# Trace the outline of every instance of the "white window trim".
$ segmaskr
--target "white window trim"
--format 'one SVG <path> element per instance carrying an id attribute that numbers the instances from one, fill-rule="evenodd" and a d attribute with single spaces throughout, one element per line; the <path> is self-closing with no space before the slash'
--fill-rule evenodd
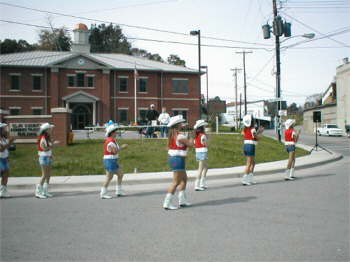
<path id="1" fill-rule="evenodd" d="M 138 110 L 148 110 L 148 108 L 146 107 L 139 107 Z"/>
<path id="2" fill-rule="evenodd" d="M 31 107 L 31 109 L 43 109 L 43 107 Z"/>
<path id="3" fill-rule="evenodd" d="M 150 77 L 146 76 L 139 76 L 138 79 L 148 79 Z"/>
<path id="4" fill-rule="evenodd" d="M 95 89 L 95 87 L 68 87 L 70 86 L 66 87 L 69 89 Z"/>
<path id="5" fill-rule="evenodd" d="M 22 109 L 22 107 L 16 106 L 10 106 L 9 109 Z"/>
<path id="6" fill-rule="evenodd" d="M 172 92 L 173 95 L 189 95 L 189 93 L 178 93 Z"/>
<path id="7" fill-rule="evenodd" d="M 42 77 L 44 75 L 40 73 L 32 73 L 31 76 L 38 76 Z"/>
<path id="8" fill-rule="evenodd" d="M 176 110 L 177 111 L 189 111 L 189 109 L 187 108 L 172 108 L 172 111 Z"/>
<path id="9" fill-rule="evenodd" d="M 71 76 L 75 77 L 77 75 L 75 74 L 66 74 L 67 77 Z"/>
<path id="10" fill-rule="evenodd" d="M 82 73 L 86 74 L 87 71 L 83 71 L 77 70 L 79 71 L 75 71 L 75 73 Z"/>
<path id="11" fill-rule="evenodd" d="M 43 89 L 37 90 L 32 89 L 32 92 L 43 92 Z"/>
<path id="12" fill-rule="evenodd" d="M 95 74 L 86 74 L 86 77 L 95 77 Z"/>
<path id="13" fill-rule="evenodd" d="M 182 80 L 189 81 L 189 79 L 187 78 L 172 78 L 172 80 L 181 80 L 184 81 Z"/>
<path id="14" fill-rule="evenodd" d="M 19 73 L 9 73 L 10 76 L 21 76 L 23 74 Z"/>
<path id="15" fill-rule="evenodd" d="M 118 109 L 118 111 L 121 110 L 129 110 L 129 107 L 118 107 L 117 111 Z"/>
<path id="16" fill-rule="evenodd" d="M 146 92 L 144 92 L 138 91 L 139 94 L 148 94 L 147 90 Z"/>
<path id="17" fill-rule="evenodd" d="M 14 89 L 10 89 L 7 91 L 12 92 L 21 92 L 21 90 Z"/>
<path id="18" fill-rule="evenodd" d="M 127 78 L 128 80 L 129 76 L 117 76 L 117 78 Z"/>

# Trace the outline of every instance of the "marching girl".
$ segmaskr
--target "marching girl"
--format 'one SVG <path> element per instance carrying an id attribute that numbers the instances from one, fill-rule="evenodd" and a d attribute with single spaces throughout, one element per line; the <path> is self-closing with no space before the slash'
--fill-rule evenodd
<path id="1" fill-rule="evenodd" d="M 106 129 L 106 135 L 105 133 L 106 138 L 104 144 L 104 155 L 103 159 L 104 165 L 106 172 L 106 179 L 101 189 L 100 194 L 101 199 L 110 199 L 113 197 L 107 194 L 108 190 L 107 191 L 108 186 L 112 179 L 114 174 L 117 175 L 116 196 L 124 196 L 125 192 L 122 189 L 122 185 L 123 173 L 118 163 L 119 153 L 120 150 L 124 149 L 129 145 L 124 144 L 120 147 L 117 142 L 116 138 L 118 126 L 113 124 L 114 125 L 109 125 Z"/>
<path id="2" fill-rule="evenodd" d="M 185 119 L 183 119 L 182 115 L 176 115 L 178 116 L 171 117 L 168 126 L 170 129 L 168 140 L 168 145 L 169 165 L 173 172 L 173 180 L 172 184 L 168 187 L 168 192 L 164 200 L 163 208 L 167 210 L 174 210 L 179 208 L 173 204 L 174 194 L 177 188 L 179 189 L 178 199 L 179 201 L 179 206 L 182 207 L 190 206 L 190 204 L 187 200 L 186 189 L 187 180 L 187 176 L 185 168 L 185 162 L 187 154 L 187 147 L 193 147 L 193 142 L 186 138 L 186 136 L 180 133 L 184 125 Z"/>
<path id="3" fill-rule="evenodd" d="M 294 175 L 295 159 L 296 157 L 295 152 L 296 148 L 295 145 L 299 139 L 300 131 L 300 130 L 296 133 L 294 129 L 295 121 L 294 119 L 287 119 L 285 123 L 286 130 L 285 131 L 285 141 L 286 151 L 288 152 L 289 156 L 286 172 L 285 176 L 285 180 L 294 180 Z"/>
<path id="4" fill-rule="evenodd" d="M 208 123 L 203 120 L 197 120 L 195 126 L 194 124 L 195 136 L 195 141 L 194 139 L 195 144 L 196 160 L 197 160 L 199 164 L 197 177 L 195 181 L 195 191 L 202 191 L 206 189 L 207 189 L 206 176 L 208 169 L 208 163 L 207 165 L 208 157 L 208 153 L 207 136 L 206 136 L 204 127 L 208 125 Z"/>
<path id="5" fill-rule="evenodd" d="M 10 197 L 7 190 L 7 186 L 9 174 L 9 164 L 8 160 L 9 154 L 8 148 L 13 144 L 14 138 L 10 137 L 8 137 L 8 133 L 5 129 L 7 125 L 8 124 L 2 123 L 0 121 L 0 169 L 1 177 L 0 196 L 1 198 L 5 198 Z"/>
<path id="6" fill-rule="evenodd" d="M 48 188 L 51 175 L 52 165 L 53 161 L 52 152 L 53 145 L 59 143 L 59 141 L 52 141 L 51 133 L 54 126 L 48 123 L 45 123 L 40 126 L 39 132 L 39 136 L 37 141 L 38 147 L 39 163 L 41 167 L 42 175 L 39 184 L 37 184 L 35 192 L 35 197 L 42 199 L 54 196 L 48 192 Z"/>
<path id="7" fill-rule="evenodd" d="M 255 148 L 257 144 L 257 142 L 260 138 L 264 129 L 261 127 L 257 130 L 255 129 L 252 115 L 245 115 L 243 118 L 243 123 L 245 127 L 241 133 L 244 137 L 244 145 L 243 150 L 245 155 L 247 159 L 245 171 L 245 174 L 243 175 L 242 182 L 243 185 L 250 185 L 256 183 L 253 181 L 254 175 L 253 175 L 255 164 Z"/>

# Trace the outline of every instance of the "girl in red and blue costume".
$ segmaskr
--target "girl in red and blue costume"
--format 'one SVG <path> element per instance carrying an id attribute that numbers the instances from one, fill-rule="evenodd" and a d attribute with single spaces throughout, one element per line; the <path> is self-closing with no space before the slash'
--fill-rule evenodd
<path id="1" fill-rule="evenodd" d="M 255 161 L 255 150 L 257 143 L 257 142 L 260 138 L 264 129 L 261 126 L 257 131 L 254 125 L 254 120 L 252 116 L 250 115 L 245 115 L 243 118 L 243 122 L 245 127 L 242 131 L 241 133 L 244 137 L 244 144 L 243 148 L 244 154 L 245 155 L 247 159 L 245 171 L 245 174 L 243 175 L 242 182 L 243 185 L 250 185 L 255 183 L 253 179 L 254 178 L 253 171 L 254 173 Z"/>
<path id="2" fill-rule="evenodd" d="M 295 120 L 293 119 L 287 119 L 285 123 L 286 130 L 285 131 L 285 144 L 286 150 L 289 155 L 287 167 L 285 176 L 285 180 L 294 180 L 295 178 L 294 173 L 295 163 L 296 153 L 295 155 L 296 148 L 295 144 L 296 144 L 299 138 L 300 133 L 300 129 L 297 133 L 294 128 L 295 122 Z"/>
<path id="3" fill-rule="evenodd" d="M 187 155 L 187 151 L 188 147 L 193 147 L 193 141 L 188 139 L 185 135 L 180 133 L 184 125 L 185 119 L 183 119 L 182 115 L 176 115 L 178 116 L 171 117 L 168 126 L 170 129 L 168 140 L 168 145 L 169 165 L 173 172 L 173 183 L 169 186 L 168 191 L 163 203 L 163 208 L 167 210 L 174 210 L 179 208 L 173 204 L 174 195 L 178 187 L 179 191 L 178 198 L 179 202 L 179 206 L 182 207 L 190 206 L 190 204 L 187 200 L 186 190 L 187 180 L 187 175 L 185 167 L 185 163 Z"/>

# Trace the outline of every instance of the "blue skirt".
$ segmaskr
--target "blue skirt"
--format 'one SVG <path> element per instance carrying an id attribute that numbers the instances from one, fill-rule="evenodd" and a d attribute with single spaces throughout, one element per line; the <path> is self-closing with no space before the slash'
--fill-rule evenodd
<path id="1" fill-rule="evenodd" d="M 168 162 L 170 167 L 172 171 L 185 171 L 185 157 L 177 156 L 169 156 Z"/>

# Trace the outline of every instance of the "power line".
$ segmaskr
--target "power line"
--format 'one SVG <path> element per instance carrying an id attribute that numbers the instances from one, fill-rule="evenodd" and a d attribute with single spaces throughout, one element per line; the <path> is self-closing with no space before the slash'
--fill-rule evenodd
<path id="1" fill-rule="evenodd" d="M 56 12 L 45 10 L 34 8 L 13 4 L 2 2 L 0 2 L 1 5 L 4 5 L 17 8 L 34 11 L 43 13 L 47 13 L 55 15 L 62 16 L 70 17 L 83 20 L 94 21 L 92 22 L 108 23 L 126 27 L 139 29 L 144 30 L 166 33 L 184 36 L 189 36 L 189 34 L 187 33 L 178 32 L 160 29 L 142 26 L 131 25 L 120 23 L 115 22 L 96 19 L 79 16 L 67 14 Z M 264 46 L 272 46 L 267 44 L 249 42 L 236 40 L 221 38 L 206 36 L 201 36 L 202 38 L 207 39 L 232 42 Z"/>
<path id="2" fill-rule="evenodd" d="M 305 27 L 307 27 L 307 28 L 312 30 L 324 36 L 325 36 L 325 34 L 316 29 L 293 17 L 289 15 L 282 11 L 283 14 L 293 20 L 299 23 Z M 337 40 L 330 37 L 327 37 L 331 40 L 345 47 L 347 47 L 347 44 L 346 44 L 342 42 Z"/>
<path id="3" fill-rule="evenodd" d="M 195 43 L 184 42 L 176 41 L 161 40 L 155 39 L 141 38 L 131 37 L 127 37 L 127 39 L 133 40 L 148 41 L 162 43 L 166 43 L 177 44 L 193 46 L 197 46 L 197 44 Z M 208 47 L 220 48 L 237 49 L 247 49 L 260 50 L 271 51 L 270 49 L 262 47 L 251 47 L 233 46 L 219 45 L 205 44 L 201 44 L 201 46 Z M 21 25 L 34 27 L 48 29 L 52 29 L 48 26 L 44 26 L 32 24 L 18 22 L 0 19 L 1 23 L 2 22 L 17 24 Z M 67 29 L 63 29 L 68 32 L 73 32 L 73 30 Z M 52 28 L 57 30 L 60 28 Z"/>

